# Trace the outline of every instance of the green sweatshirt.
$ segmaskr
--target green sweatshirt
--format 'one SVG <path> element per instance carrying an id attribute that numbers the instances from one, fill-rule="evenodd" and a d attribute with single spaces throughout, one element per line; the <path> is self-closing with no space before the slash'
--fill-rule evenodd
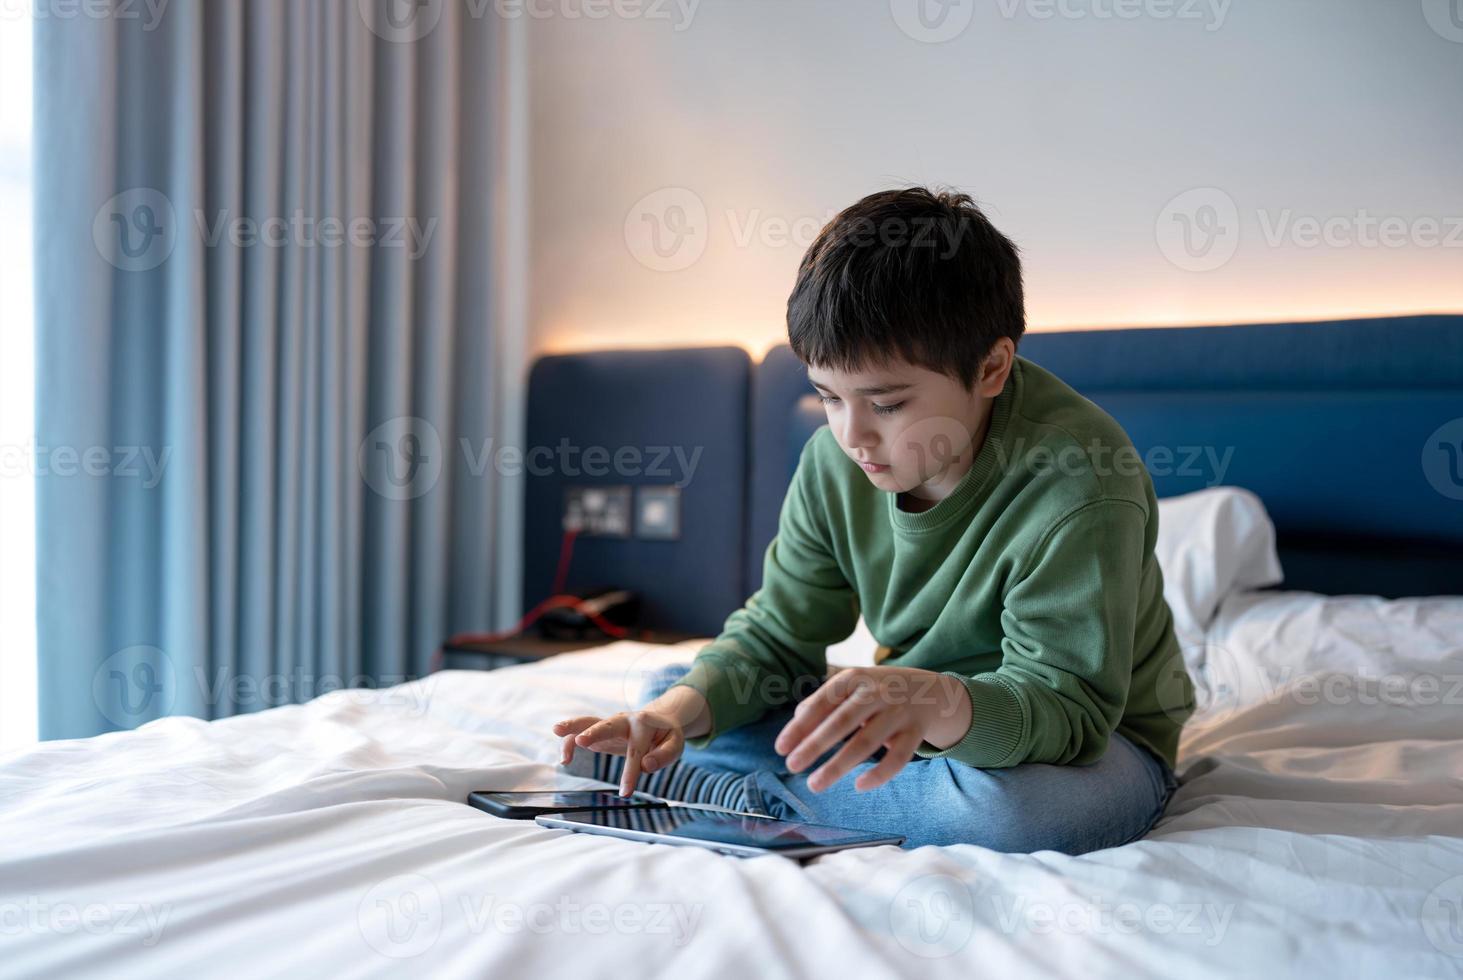
<path id="1" fill-rule="evenodd" d="M 1180 728 L 1194 707 L 1193 689 L 1178 649 L 1154 551 L 1159 516 L 1152 482 L 1124 432 L 1113 419 L 1043 368 L 1019 356 L 1003 392 L 993 402 L 989 428 L 971 467 L 950 495 L 920 514 L 900 509 L 896 494 L 878 489 L 842 450 L 826 425 L 808 440 L 785 497 L 776 536 L 765 553 L 763 586 L 726 620 L 722 633 L 698 653 L 691 670 L 680 682 L 704 694 L 712 714 L 711 732 L 686 742 L 694 749 L 807 693 L 827 672 L 826 647 L 851 635 L 861 611 L 873 638 L 893 652 L 881 665 L 918 668 L 956 675 L 969 691 L 973 720 L 962 740 L 944 750 L 922 742 L 917 757 L 950 759 L 979 767 L 1006 767 L 1024 763 L 1085 764 L 1101 758 L 1113 728 L 1174 764 Z"/>

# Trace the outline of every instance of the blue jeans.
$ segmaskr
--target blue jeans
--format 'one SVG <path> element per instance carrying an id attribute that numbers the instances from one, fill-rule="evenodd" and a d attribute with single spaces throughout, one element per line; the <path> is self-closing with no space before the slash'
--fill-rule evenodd
<path id="1" fill-rule="evenodd" d="M 704 749 L 685 749 L 682 763 L 711 770 L 745 773 L 749 810 L 774 817 L 903 835 L 905 849 L 926 845 L 973 844 L 1000 851 L 1026 853 L 1049 849 L 1075 855 L 1139 840 L 1157 822 L 1178 783 L 1171 768 L 1153 753 L 1113 731 L 1103 758 L 1089 765 L 1022 764 L 1007 768 L 982 769 L 946 759 L 912 759 L 892 780 L 873 790 L 856 792 L 853 781 L 881 758 L 883 749 L 820 793 L 807 789 L 807 778 L 842 746 L 834 745 L 817 763 L 796 774 L 789 773 L 772 743 L 792 716 L 793 706 L 771 710 L 759 720 L 723 733 Z M 687 672 L 690 664 L 674 664 L 648 675 L 640 696 L 641 706 L 659 695 Z"/>

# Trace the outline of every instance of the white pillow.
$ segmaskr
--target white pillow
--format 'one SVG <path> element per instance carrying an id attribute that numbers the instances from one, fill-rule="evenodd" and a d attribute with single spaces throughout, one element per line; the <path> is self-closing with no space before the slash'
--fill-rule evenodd
<path id="1" fill-rule="evenodd" d="M 1254 493 L 1237 487 L 1217 487 L 1159 500 L 1159 527 L 1155 554 L 1164 576 L 1164 595 L 1173 613 L 1175 631 L 1182 646 L 1199 644 L 1224 599 L 1237 591 L 1261 588 L 1279 583 L 1284 578 L 1275 545 L 1275 529 L 1261 501 Z"/>
<path id="2" fill-rule="evenodd" d="M 1181 646 L 1188 652 L 1202 644 L 1205 632 L 1225 598 L 1235 592 L 1278 584 L 1283 576 L 1275 545 L 1275 529 L 1260 499 L 1250 491 L 1233 487 L 1215 487 L 1184 495 L 1159 499 L 1159 528 L 1155 554 L 1163 574 L 1165 597 L 1173 613 L 1175 632 Z M 876 643 L 861 616 L 852 635 L 827 649 L 828 663 L 839 666 L 873 666 Z"/>

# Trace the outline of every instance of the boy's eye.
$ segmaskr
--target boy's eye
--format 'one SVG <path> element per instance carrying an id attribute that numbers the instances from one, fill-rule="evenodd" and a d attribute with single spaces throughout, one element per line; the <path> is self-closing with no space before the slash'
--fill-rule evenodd
<path id="1" fill-rule="evenodd" d="M 906 402 L 900 402 L 890 405 L 880 405 L 876 403 L 872 405 L 874 412 L 880 415 L 892 415 L 899 411 Z M 837 404 L 840 400 L 837 396 L 825 395 L 820 393 L 818 396 L 820 401 L 825 405 Z"/>

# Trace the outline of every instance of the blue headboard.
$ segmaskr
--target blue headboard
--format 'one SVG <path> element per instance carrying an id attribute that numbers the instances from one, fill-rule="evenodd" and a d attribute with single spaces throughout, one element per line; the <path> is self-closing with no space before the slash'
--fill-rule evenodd
<path id="1" fill-rule="evenodd" d="M 1276 525 L 1286 589 L 1386 595 L 1463 594 L 1463 401 L 1463 317 L 1439 315 L 1302 323 L 1030 333 L 1020 343 L 1019 354 L 1047 367 L 1119 420 L 1150 465 L 1159 497 L 1184 493 L 1220 483 L 1245 487 L 1260 495 Z M 825 419 L 801 365 L 786 346 L 771 350 L 754 377 L 746 593 L 760 586 L 763 555 L 776 530 L 783 494 L 803 443 Z M 1165 465 L 1164 446 L 1174 453 Z"/>
<path id="2" fill-rule="evenodd" d="M 529 380 L 525 452 L 539 452 L 536 462 L 525 459 L 525 481 L 523 597 L 525 610 L 551 594 L 559 561 L 566 487 L 579 486 L 679 487 L 680 535 L 675 540 L 581 536 L 576 541 L 564 589 L 576 595 L 597 587 L 617 586 L 640 594 L 644 627 L 707 636 L 718 634 L 726 616 L 745 601 L 743 557 L 746 537 L 745 491 L 751 361 L 743 349 L 722 347 L 669 350 L 607 351 L 542 357 L 534 363 Z M 597 446 L 605 451 L 588 461 L 584 451 Z M 557 452 L 561 443 L 574 451 Z"/>

